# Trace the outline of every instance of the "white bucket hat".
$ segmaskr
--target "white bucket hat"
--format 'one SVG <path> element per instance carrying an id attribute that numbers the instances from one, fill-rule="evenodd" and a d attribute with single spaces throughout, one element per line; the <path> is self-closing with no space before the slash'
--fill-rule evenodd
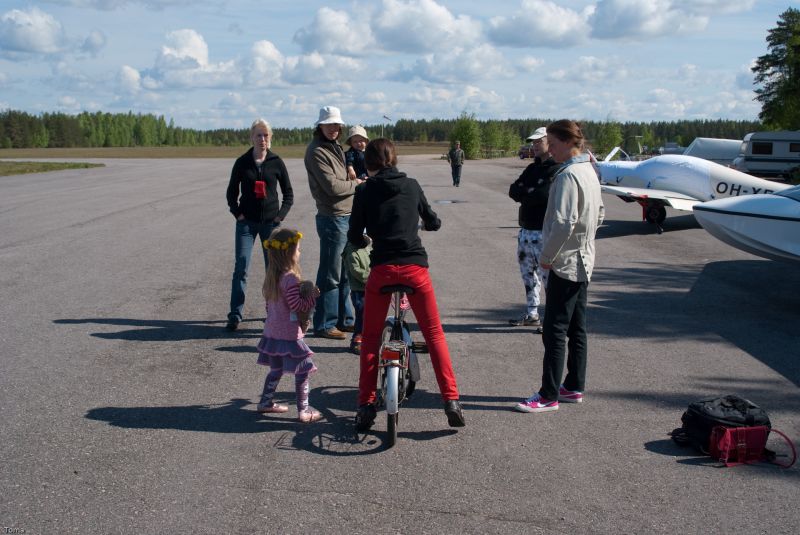
<path id="1" fill-rule="evenodd" d="M 349 145 L 352 137 L 357 135 L 362 137 L 368 141 L 370 140 L 364 127 L 360 125 L 357 125 L 350 128 L 346 142 Z"/>
<path id="2" fill-rule="evenodd" d="M 539 127 L 527 138 L 525 139 L 528 141 L 532 141 L 540 139 L 544 137 L 546 137 L 547 134 L 546 127 Z"/>
<path id="3" fill-rule="evenodd" d="M 337 124 L 344 125 L 339 108 L 331 106 L 326 106 L 321 108 L 319 114 L 319 118 L 315 125 L 318 126 L 322 124 Z"/>

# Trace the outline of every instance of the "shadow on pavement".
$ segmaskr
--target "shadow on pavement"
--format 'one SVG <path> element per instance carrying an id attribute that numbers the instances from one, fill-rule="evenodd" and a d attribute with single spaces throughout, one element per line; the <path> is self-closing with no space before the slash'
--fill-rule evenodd
<path id="1" fill-rule="evenodd" d="M 589 322 L 590 331 L 616 337 L 652 338 L 654 344 L 685 338 L 704 339 L 722 337 L 784 376 L 800 387 L 800 339 L 797 335 L 797 322 L 800 317 L 800 295 L 795 290 L 800 287 L 800 272 L 789 265 L 765 260 L 738 260 L 708 263 L 698 272 L 694 267 L 640 263 L 629 268 L 600 268 L 595 271 L 589 293 L 592 304 Z"/>
<path id="2" fill-rule="evenodd" d="M 264 318 L 244 319 L 239 328 L 234 334 L 225 329 L 226 320 L 214 321 L 196 321 L 155 320 L 123 318 L 85 318 L 83 319 L 55 319 L 54 324 L 67 325 L 90 324 L 119 326 L 129 328 L 114 332 L 101 332 L 91 333 L 91 336 L 104 339 L 151 342 L 163 342 L 221 338 L 260 338 L 263 331 Z"/>

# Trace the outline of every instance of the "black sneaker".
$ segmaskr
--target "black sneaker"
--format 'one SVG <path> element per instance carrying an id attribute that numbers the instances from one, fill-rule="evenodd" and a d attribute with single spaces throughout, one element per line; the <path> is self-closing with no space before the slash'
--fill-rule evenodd
<path id="1" fill-rule="evenodd" d="M 373 424 L 376 417 L 377 411 L 373 404 L 365 404 L 358 408 L 355 420 L 356 428 L 357 432 L 364 432 L 370 429 Z"/>
<path id="2" fill-rule="evenodd" d="M 449 400 L 445 402 L 444 409 L 448 419 L 448 424 L 452 427 L 465 427 L 465 422 L 462 411 L 462 407 L 459 400 Z"/>
<path id="3" fill-rule="evenodd" d="M 526 315 L 519 319 L 512 319 L 508 321 L 511 326 L 533 326 L 540 327 L 542 324 L 539 316 L 534 316 L 525 314 Z"/>
<path id="4" fill-rule="evenodd" d="M 241 321 L 237 318 L 231 318 L 233 319 L 229 319 L 225 327 L 227 330 L 232 332 L 237 330 L 240 322 Z"/>

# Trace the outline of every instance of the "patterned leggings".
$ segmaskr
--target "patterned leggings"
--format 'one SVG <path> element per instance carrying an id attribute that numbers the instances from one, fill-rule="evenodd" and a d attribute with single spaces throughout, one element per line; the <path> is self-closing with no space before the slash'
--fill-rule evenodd
<path id="1" fill-rule="evenodd" d="M 520 229 L 518 237 L 518 258 L 520 271 L 525 288 L 526 295 L 527 315 L 538 316 L 538 308 L 540 304 L 540 290 L 547 281 L 547 270 L 540 269 L 539 260 L 542 250 L 542 231 L 536 230 Z"/>
<path id="2" fill-rule="evenodd" d="M 274 357 L 270 356 L 270 370 L 266 377 L 260 403 L 261 406 L 269 406 L 273 404 L 274 395 L 278 384 L 283 374 L 283 366 L 281 357 Z M 295 377 L 296 400 L 298 413 L 305 411 L 308 407 L 309 391 L 309 373 L 297 373 Z"/>

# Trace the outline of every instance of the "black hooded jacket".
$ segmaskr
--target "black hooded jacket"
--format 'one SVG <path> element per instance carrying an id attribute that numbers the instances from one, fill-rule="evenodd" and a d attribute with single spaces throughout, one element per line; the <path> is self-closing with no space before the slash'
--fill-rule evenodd
<path id="1" fill-rule="evenodd" d="M 425 230 L 434 231 L 441 227 L 441 222 L 428 203 L 418 182 L 393 167 L 384 169 L 357 187 L 349 223 L 348 240 L 359 248 L 366 246 L 368 242 L 363 238 L 364 229 L 372 240 L 372 251 L 370 257 L 370 266 L 389 264 L 400 265 L 417 265 L 428 268 L 427 255 L 418 234 L 420 217 Z"/>
<path id="2" fill-rule="evenodd" d="M 262 223 L 272 221 L 277 217 L 284 219 L 293 203 L 293 192 L 286 167 L 280 157 L 269 150 L 266 157 L 260 167 L 255 164 L 252 148 L 236 160 L 233 166 L 229 183 L 226 194 L 230 212 L 236 217 L 243 214 L 246 220 Z M 262 199 L 256 198 L 255 188 L 256 181 L 265 181 L 266 197 Z M 278 186 L 280 186 L 282 197 L 281 203 L 278 198 Z"/>

